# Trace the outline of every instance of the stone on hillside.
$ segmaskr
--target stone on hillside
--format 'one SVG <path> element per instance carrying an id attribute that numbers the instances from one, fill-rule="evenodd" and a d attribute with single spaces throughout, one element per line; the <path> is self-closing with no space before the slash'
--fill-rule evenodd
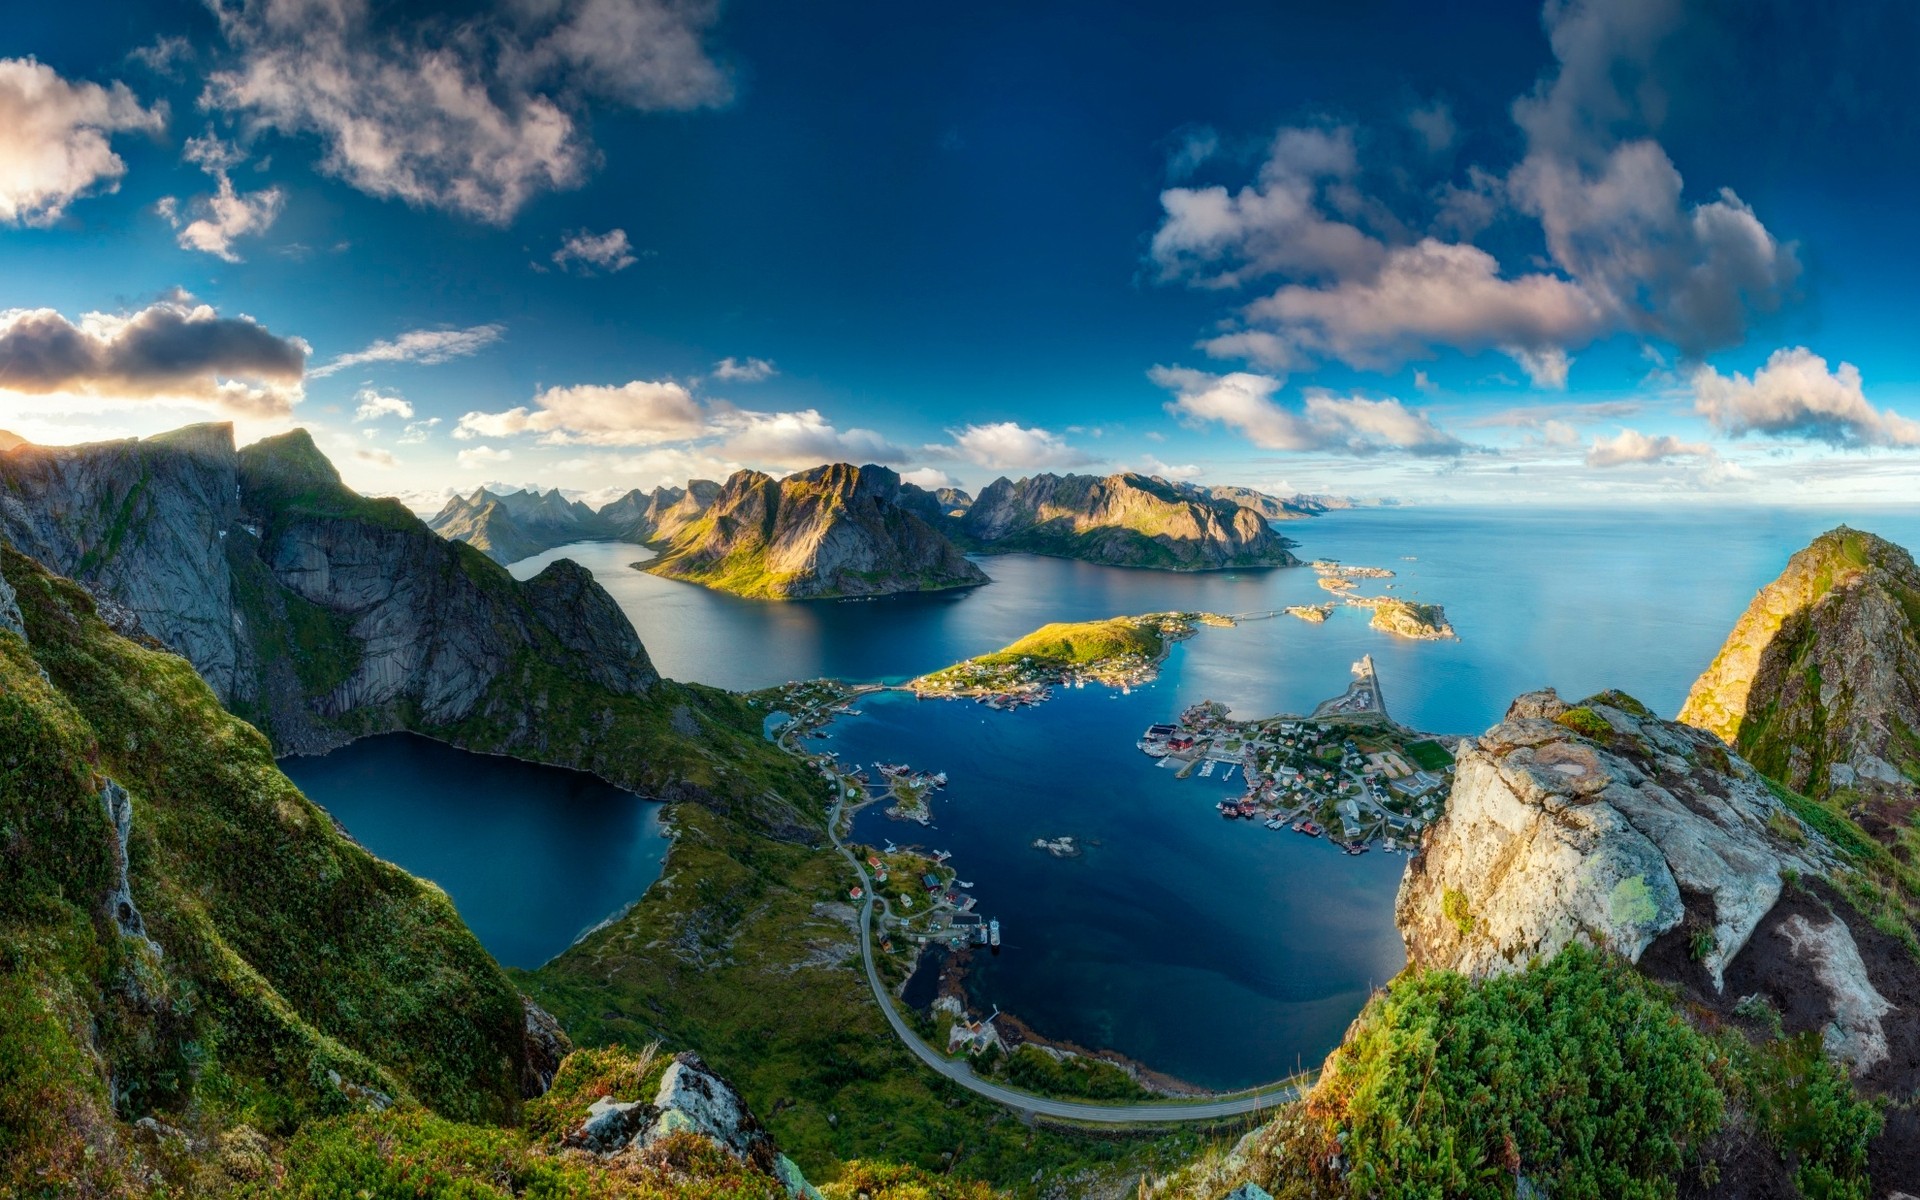
<path id="1" fill-rule="evenodd" d="M 1769 828 L 1769 821 L 1792 820 L 1753 769 L 1703 732 L 1650 717 L 1629 699 L 1608 696 L 1571 709 L 1550 691 L 1520 696 L 1503 722 L 1479 738 L 1462 741 L 1451 801 L 1404 877 L 1395 914 L 1413 961 L 1478 976 L 1519 969 L 1576 941 L 1612 949 L 1635 962 L 1658 937 L 1686 924 L 1700 941 L 1696 955 L 1718 988 L 1724 970 L 1780 896 L 1782 870 L 1818 872 L 1828 859 L 1817 837 L 1794 847 Z"/>
<path id="2" fill-rule="evenodd" d="M 752 1114 L 743 1098 L 727 1083 L 711 1072 L 697 1055 L 686 1051 L 676 1056 L 663 1075 L 653 1104 L 660 1114 L 646 1134 L 643 1142 L 650 1144 L 676 1132 L 689 1132 L 709 1138 L 738 1158 L 770 1174 L 777 1163 L 771 1138 Z"/>

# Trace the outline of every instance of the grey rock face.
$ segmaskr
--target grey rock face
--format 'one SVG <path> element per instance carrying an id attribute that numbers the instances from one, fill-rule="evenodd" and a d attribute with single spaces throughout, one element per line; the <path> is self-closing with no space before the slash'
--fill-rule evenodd
<path id="1" fill-rule="evenodd" d="M 697 1055 L 685 1051 L 677 1056 L 663 1076 L 653 1106 L 660 1114 L 642 1140 L 649 1144 L 675 1132 L 691 1132 L 710 1139 L 738 1158 L 770 1174 L 775 1170 L 775 1154 L 772 1140 L 748 1108 L 743 1098 L 724 1080 L 711 1072 Z"/>
<path id="2" fill-rule="evenodd" d="M 1294 565 L 1298 560 L 1288 551 L 1291 543 L 1272 530 L 1266 518 L 1252 508 L 1145 476 L 1125 473 L 1104 477 L 1042 474 L 1016 482 L 1002 478 L 986 487 L 956 524 L 966 540 L 982 549 L 1039 553 L 1115 565 L 1187 570 Z"/>
<path id="3" fill-rule="evenodd" d="M 1782 869 L 1816 873 L 1831 865 L 1830 853 L 1808 832 L 1806 846 L 1791 845 L 1769 829 L 1769 820 L 1797 823 L 1745 762 L 1699 731 L 1595 698 L 1573 719 L 1551 691 L 1520 697 L 1506 720 L 1476 740 L 1463 741 L 1448 811 L 1432 828 L 1402 882 L 1395 915 L 1414 962 L 1478 975 L 1519 969 L 1535 956 L 1550 957 L 1575 940 L 1607 947 L 1636 962 L 1655 939 L 1687 922 L 1712 942 L 1700 961 L 1715 983 L 1780 896 Z M 1568 721 L 1587 727 L 1597 719 L 1608 732 L 1598 737 L 1574 731 Z"/>
<path id="4" fill-rule="evenodd" d="M 191 661 L 224 703 L 234 695 L 239 654 L 224 541 L 238 518 L 237 460 L 230 424 L 192 426 L 154 438 L 68 447 L 18 446 L 0 457 L 0 531 L 17 549 L 129 609 L 144 631 Z"/>

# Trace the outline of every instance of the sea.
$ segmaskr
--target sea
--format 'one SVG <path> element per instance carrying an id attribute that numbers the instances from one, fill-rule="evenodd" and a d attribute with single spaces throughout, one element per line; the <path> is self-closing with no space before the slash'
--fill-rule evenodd
<path id="1" fill-rule="evenodd" d="M 1323 842 L 1220 817 L 1214 807 L 1239 781 L 1174 778 L 1133 746 L 1143 728 L 1203 698 L 1225 702 L 1239 718 L 1304 711 L 1345 688 L 1355 661 L 1371 654 L 1390 715 L 1408 727 L 1455 737 L 1484 731 L 1519 693 L 1550 686 L 1570 698 L 1619 687 L 1661 713 L 1672 714 L 1753 595 L 1813 536 L 1842 522 L 1920 547 L 1920 508 L 1863 512 L 1683 506 L 1569 510 L 1405 507 L 1347 509 L 1281 526 L 1303 556 L 1393 570 L 1360 590 L 1444 605 L 1458 641 L 1410 642 L 1369 629 L 1365 610 L 1342 607 L 1318 626 L 1284 615 L 1206 629 L 1174 649 L 1156 682 L 1126 693 L 1090 686 L 1013 713 L 889 692 L 866 698 L 813 744 L 850 762 L 897 761 L 950 776 L 929 827 L 889 820 L 876 806 L 856 818 L 857 838 L 946 850 L 985 913 L 1003 922 L 1001 952 L 976 954 L 967 985 L 977 1008 L 1008 1011 L 1050 1040 L 1115 1052 L 1200 1087 L 1226 1090 L 1270 1082 L 1324 1057 L 1372 991 L 1404 964 L 1391 907 L 1405 857 L 1379 852 L 1348 858 Z M 652 552 L 622 543 L 575 543 L 512 565 L 522 579 L 565 557 L 587 566 L 627 612 L 663 675 L 740 690 L 823 676 L 893 683 L 999 647 L 1045 623 L 1168 610 L 1257 615 L 1330 598 L 1306 568 L 1170 575 L 1022 555 L 980 558 L 991 584 L 970 590 L 867 601 L 747 601 L 635 570 Z M 397 734 L 287 765 L 304 787 L 370 848 L 440 883 L 501 960 L 527 966 L 562 950 L 583 928 L 633 900 L 658 872 L 660 839 L 644 805 L 621 793 L 595 806 L 555 803 L 551 783 L 498 781 L 495 759 L 461 770 L 451 757 L 409 767 L 423 748 Z M 1086 848 L 1080 858 L 1054 859 L 1031 843 L 1065 834 Z"/>

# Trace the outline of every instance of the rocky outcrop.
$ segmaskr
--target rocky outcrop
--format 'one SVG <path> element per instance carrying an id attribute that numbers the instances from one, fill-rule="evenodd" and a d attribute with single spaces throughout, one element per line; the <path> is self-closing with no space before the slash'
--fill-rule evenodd
<path id="1" fill-rule="evenodd" d="M 1368 598 L 1365 605 L 1372 608 L 1370 627 L 1396 636 L 1416 640 L 1452 640 L 1458 637 L 1447 618 L 1443 607 L 1389 598 Z"/>
<path id="2" fill-rule="evenodd" d="M 455 724 L 472 717 L 512 663 L 538 653 L 557 669 L 619 695 L 643 694 L 658 679 L 636 635 L 612 599 L 577 565 L 563 561 L 522 585 L 469 549 L 440 540 L 396 502 L 367 500 L 348 490 L 303 430 L 236 451 L 230 426 L 206 424 L 157 438 L 58 448 L 21 446 L 0 457 L 0 531 L 24 553 L 88 586 L 99 598 L 102 613 L 157 640 L 189 660 L 225 704 L 259 724 L 283 750 L 318 751 L 378 729 Z"/>
<path id="3" fill-rule="evenodd" d="M 1694 684 L 1678 719 L 1720 736 L 1765 773 L 1817 798 L 1846 793 L 1849 803 L 1862 802 L 1863 823 L 1880 835 L 1893 837 L 1920 804 L 1920 570 L 1906 551 L 1873 535 L 1840 526 L 1793 556 L 1783 573 L 1756 595 L 1710 666 Z"/>
<path id="4" fill-rule="evenodd" d="M 704 516 L 684 529 L 660 558 L 642 565 L 643 570 L 747 596 L 778 600 L 878 595 L 977 586 L 989 578 L 947 538 L 901 502 L 901 480 L 887 467 L 838 464 L 800 472 L 779 481 L 759 472 L 743 471 L 731 476 Z"/>
<path id="5" fill-rule="evenodd" d="M 1329 505 L 1314 498 L 1304 496 L 1280 497 L 1238 485 L 1217 485 L 1205 486 L 1188 484 L 1182 487 L 1207 498 L 1230 503 L 1253 510 L 1267 520 L 1275 521 L 1308 519 L 1327 511 Z"/>
<path id="6" fill-rule="evenodd" d="M 721 492 L 721 485 L 713 481 L 696 479 L 689 481 L 686 487 L 658 487 L 649 493 L 637 489 L 602 507 L 598 515 L 619 539 L 645 544 L 671 542 L 688 526 L 705 514 Z"/>
<path id="7" fill-rule="evenodd" d="M 544 1095 L 551 1087 L 558 1070 L 574 1046 L 555 1017 L 522 993 L 521 998 L 525 1017 L 524 1056 L 521 1068 L 521 1098 L 532 1099 Z"/>
<path id="8" fill-rule="evenodd" d="M 1609 948 L 1636 962 L 1659 939 L 1677 929 L 1715 985 L 1780 896 L 1783 871 L 1817 873 L 1831 865 L 1830 851 L 1781 804 L 1754 769 L 1700 730 L 1654 718 L 1628 697 L 1610 692 L 1570 708 L 1549 691 L 1519 697 L 1501 724 L 1460 746 L 1454 785 L 1445 815 L 1432 827 L 1402 882 L 1395 914 L 1413 962 L 1477 975 L 1513 970 L 1577 941 Z"/>
<path id="9" fill-rule="evenodd" d="M 454 496 L 427 524 L 445 539 L 467 542 L 504 566 L 568 543 L 616 536 L 612 525 L 584 503 L 568 500 L 556 489 L 547 492 L 519 491 L 495 494 L 482 487 L 469 497 Z"/>
<path id="10" fill-rule="evenodd" d="M 235 693 L 243 637 L 233 610 L 225 542 L 239 524 L 238 464 L 230 424 L 190 426 L 159 437 L 66 447 L 19 445 L 0 455 L 0 533 L 22 553 L 108 597 L 134 614 L 140 628 L 190 660 L 223 701 Z"/>
<path id="11" fill-rule="evenodd" d="M 955 525 L 967 546 L 986 552 L 1028 552 L 1113 565 L 1178 570 L 1294 565 L 1298 560 L 1288 551 L 1292 543 L 1275 532 L 1260 513 L 1235 503 L 1185 491 L 1162 480 L 1125 472 L 1107 477 L 1044 474 L 1015 482 L 1002 477 L 984 489 Z"/>
<path id="12" fill-rule="evenodd" d="M 910 483 L 903 483 L 900 492 L 900 503 L 916 512 L 936 528 L 942 528 L 962 517 L 973 502 L 973 497 L 963 490 L 952 487 L 943 487 L 929 490 Z"/>

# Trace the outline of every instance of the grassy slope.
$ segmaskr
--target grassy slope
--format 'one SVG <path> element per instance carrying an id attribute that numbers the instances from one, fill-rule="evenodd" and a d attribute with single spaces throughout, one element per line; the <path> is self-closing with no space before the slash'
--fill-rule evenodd
<path id="1" fill-rule="evenodd" d="M 814 906 L 844 900 L 850 876 L 832 853 L 770 841 L 702 808 L 676 809 L 679 834 L 663 880 L 632 913 L 522 981 L 584 1043 L 645 1044 L 659 1039 L 695 1049 L 744 1093 L 784 1149 L 815 1179 L 834 1177 L 846 1159 L 890 1159 L 1015 1186 L 1034 1177 L 1189 1153 L 1196 1143 L 1188 1133 L 1155 1141 L 1084 1139 L 1027 1127 L 1005 1110 L 973 1097 L 921 1067 L 892 1035 L 860 974 L 852 927 Z"/>
<path id="2" fill-rule="evenodd" d="M 1113 658 L 1132 653 L 1155 659 L 1164 649 L 1164 640 L 1157 626 L 1144 618 L 1118 617 L 1084 622 L 1058 622 L 1048 624 L 996 652 L 970 660 L 985 665 L 1007 665 L 1028 657 L 1039 664 L 1078 666 Z"/>
<path id="3" fill-rule="evenodd" d="M 188 1130 L 243 1121 L 272 1133 L 350 1104 L 328 1073 L 465 1118 L 508 1119 L 515 1112 L 522 1015 L 513 987 L 460 922 L 445 894 L 353 846 L 278 772 L 264 737 L 224 712 L 185 660 L 120 639 L 99 621 L 85 592 L 8 550 L 4 568 L 21 601 L 31 644 L 0 634 L 0 840 L 8 855 L 0 896 L 0 1183 L 30 1195 L 93 1186 L 114 1190 L 131 1180 L 124 1137 L 112 1119 L 154 1113 Z M 98 790 L 109 777 L 132 795 L 131 873 L 134 896 L 162 956 L 121 935 L 102 911 L 117 856 Z"/>

